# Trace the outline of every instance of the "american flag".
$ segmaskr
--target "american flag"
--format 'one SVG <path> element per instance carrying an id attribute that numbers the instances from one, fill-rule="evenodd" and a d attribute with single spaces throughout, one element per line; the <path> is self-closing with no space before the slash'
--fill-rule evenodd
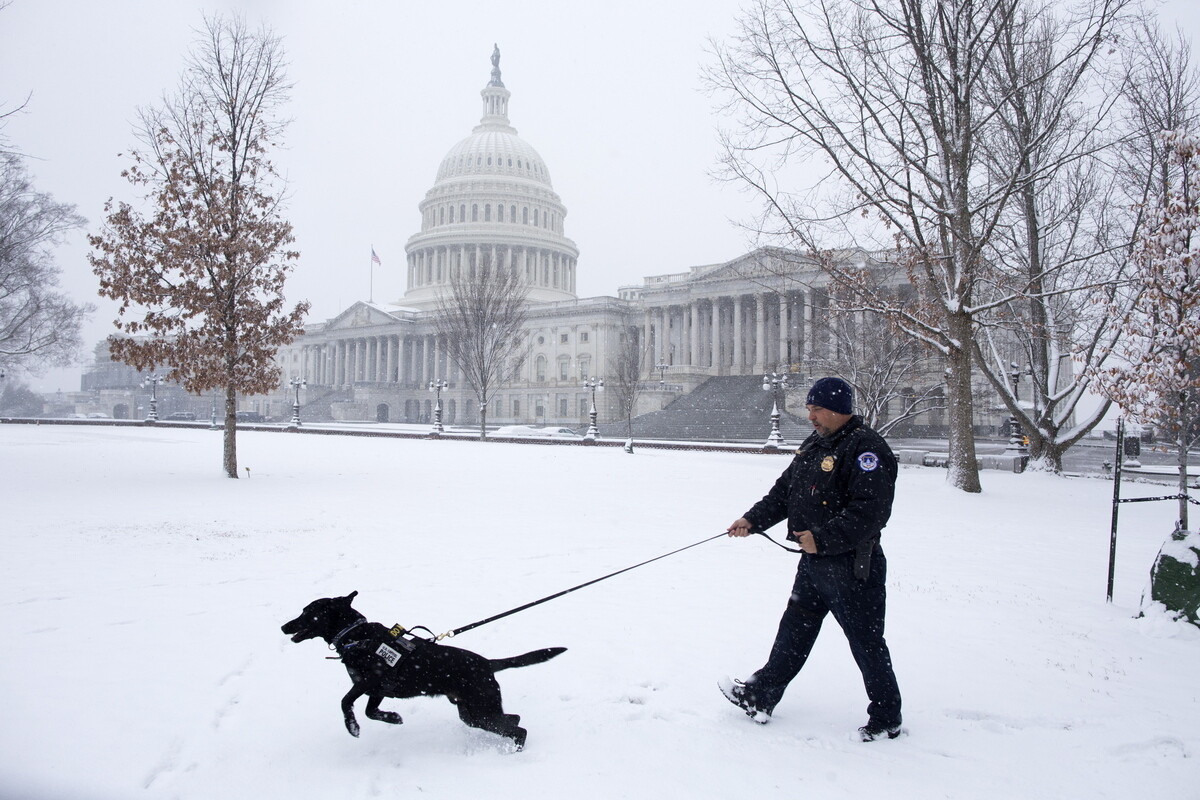
<path id="1" fill-rule="evenodd" d="M 371 251 L 371 259 L 373 264 L 377 265 L 381 265 L 381 261 L 372 246 Z"/>

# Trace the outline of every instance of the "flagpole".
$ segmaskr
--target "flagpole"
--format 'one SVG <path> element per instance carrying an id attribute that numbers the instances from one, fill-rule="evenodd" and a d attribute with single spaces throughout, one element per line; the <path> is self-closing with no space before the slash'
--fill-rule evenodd
<path id="1" fill-rule="evenodd" d="M 373 270 L 375 259 L 376 259 L 372 243 L 371 248 L 372 256 L 369 265 L 369 302 L 373 304 Z"/>

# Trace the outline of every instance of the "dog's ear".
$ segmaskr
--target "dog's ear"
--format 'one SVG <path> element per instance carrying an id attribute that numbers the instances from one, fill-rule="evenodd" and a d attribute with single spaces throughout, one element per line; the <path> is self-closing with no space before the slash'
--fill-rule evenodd
<path id="1" fill-rule="evenodd" d="M 357 596 L 358 592 L 357 590 L 353 590 L 350 594 L 343 598 L 346 605 L 350 605 L 354 598 Z"/>

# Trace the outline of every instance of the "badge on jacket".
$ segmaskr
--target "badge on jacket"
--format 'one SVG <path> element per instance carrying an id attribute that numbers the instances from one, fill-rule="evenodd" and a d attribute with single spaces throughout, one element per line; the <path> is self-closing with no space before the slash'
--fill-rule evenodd
<path id="1" fill-rule="evenodd" d="M 858 456 L 858 463 L 862 471 L 867 472 L 875 470 L 879 464 L 878 456 L 872 452 L 864 452 Z"/>
<path id="2" fill-rule="evenodd" d="M 820 467 L 824 472 L 832 472 L 835 464 L 835 460 L 833 456 L 829 455 L 822 460 Z"/>

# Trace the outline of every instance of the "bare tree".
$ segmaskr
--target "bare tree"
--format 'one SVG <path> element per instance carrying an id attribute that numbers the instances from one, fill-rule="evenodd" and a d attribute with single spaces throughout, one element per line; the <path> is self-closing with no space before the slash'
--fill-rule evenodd
<path id="1" fill-rule="evenodd" d="M 1125 314 L 1123 336 L 1114 348 L 1121 364 L 1097 371 L 1103 390 L 1136 420 L 1154 425 L 1175 439 L 1178 454 L 1179 486 L 1179 531 L 1188 529 L 1187 472 L 1190 447 L 1200 441 L 1200 336 L 1200 137 L 1188 131 L 1164 132 L 1161 143 L 1174 155 L 1176 183 L 1169 188 L 1166 202 L 1156 209 L 1135 253 L 1142 281 L 1132 308 Z"/>
<path id="2" fill-rule="evenodd" d="M 20 157 L 14 154 L 0 152 L 0 370 L 37 370 L 50 366 L 63 366 L 72 362 L 80 347 L 80 330 L 83 319 L 93 310 L 92 306 L 75 304 L 58 287 L 60 269 L 54 260 L 54 249 L 66 235 L 84 225 L 86 221 L 75 213 L 74 206 L 56 202 L 51 195 L 36 191 Z"/>
<path id="3" fill-rule="evenodd" d="M 637 327 L 627 320 L 620 337 L 615 357 L 609 361 L 608 369 L 610 376 L 608 384 L 609 391 L 616 395 L 618 408 L 627 425 L 627 452 L 632 452 L 632 420 L 638 399 L 641 395 L 645 385 L 642 381 L 642 375 L 646 362 L 646 346 L 636 335 Z"/>
<path id="4" fill-rule="evenodd" d="M 873 239 L 905 269 L 920 301 L 915 314 L 867 291 L 856 268 L 835 267 L 829 275 L 863 304 L 890 316 L 903 332 L 935 349 L 944 358 L 949 409 L 949 481 L 966 492 L 980 491 L 973 427 L 972 372 L 976 356 L 973 342 L 980 317 L 1006 300 L 987 289 L 996 281 L 987 251 L 1020 187 L 1040 174 L 993 172 L 987 156 L 1007 100 L 990 85 L 998 53 L 1027 0 L 813 0 L 802 4 L 786 0 L 759 0 L 743 20 L 742 31 L 728 47 L 720 48 L 712 82 L 727 98 L 739 126 L 726 136 L 726 166 L 730 177 L 751 187 L 765 200 L 762 233 L 795 242 L 814 252 L 829 248 L 831 238 L 861 244 Z M 1075 18 L 1073 34 L 1044 73 L 1029 78 L 1042 81 L 1090 59 L 1109 35 L 1126 0 L 1091 0 Z M 829 172 L 804 194 L 786 191 L 798 164 L 827 164 Z"/>
<path id="5" fill-rule="evenodd" d="M 837 375 L 855 387 L 855 408 L 867 425 L 884 435 L 901 428 L 916 418 L 946 408 L 944 389 L 940 374 L 930 370 L 931 354 L 928 348 L 917 340 L 899 333 L 886 317 L 875 312 L 844 307 L 835 297 L 831 301 L 824 319 L 824 332 L 829 344 L 825 355 L 815 357 L 808 362 L 815 374 Z"/>
<path id="6" fill-rule="evenodd" d="M 112 357 L 145 371 L 169 366 L 167 378 L 196 394 L 222 388 L 225 394 L 223 466 L 228 477 L 237 478 L 236 435 L 237 393 L 260 394 L 276 389 L 281 371 L 273 359 L 278 349 L 301 333 L 307 301 L 287 310 L 282 289 L 299 253 L 287 248 L 294 240 L 291 224 L 283 216 L 281 183 L 268 154 L 280 145 L 285 122 L 278 115 L 289 94 L 282 42 L 265 29 L 252 33 L 241 19 L 208 18 L 176 93 L 142 114 L 139 138 L 145 149 L 131 152 L 132 165 L 123 173 L 136 190 L 144 191 L 150 207 L 145 214 L 127 203 L 106 204 L 106 226 L 91 238 L 93 271 L 100 277 L 100 294 L 121 301 L 115 326 L 128 336 L 110 336 Z"/>
<path id="7" fill-rule="evenodd" d="M 1122 126 L 1126 133 L 1113 164 L 1119 180 L 1129 195 L 1140 200 L 1137 210 L 1146 213 L 1164 205 L 1172 186 L 1177 185 L 1179 164 L 1160 136 L 1164 131 L 1195 130 L 1200 119 L 1200 78 L 1192 61 L 1190 40 L 1179 30 L 1172 36 L 1165 35 L 1151 15 L 1138 18 L 1129 35 L 1129 45 L 1121 49 L 1122 69 L 1118 91 L 1123 101 Z"/>
<path id="8" fill-rule="evenodd" d="M 1120 92 L 1102 92 L 1111 60 L 1096 48 L 1104 40 L 1035 4 L 1022 5 L 997 47 L 984 91 L 1004 113 L 998 114 L 986 158 L 995 177 L 1014 174 L 1022 177 L 986 251 L 995 279 L 981 290 L 976 343 L 977 365 L 1029 439 L 1034 465 L 1060 473 L 1063 453 L 1097 425 L 1109 408 L 1107 401 L 1086 410 L 1080 401 L 1092 395 L 1092 367 L 1103 363 L 1120 333 L 1119 314 L 1107 302 L 1130 277 L 1130 252 L 1137 228 L 1139 192 L 1128 193 L 1111 165 L 1129 131 L 1120 125 Z M 1020 376 L 1029 376 L 1020 398 Z M 1120 15 L 1103 29 L 1115 30 Z M 1077 46 L 1078 35 L 1088 45 Z"/>
<path id="9" fill-rule="evenodd" d="M 497 387 L 510 378 L 522 367 L 526 358 L 524 326 L 528 304 L 528 288 L 522 276 L 515 270 L 496 265 L 491 253 L 485 253 L 478 263 L 456 268 L 450 275 L 449 292 L 439 297 L 435 322 L 436 328 L 450 358 L 458 367 L 478 399 L 480 411 L 480 439 L 486 438 L 487 407 Z"/>

